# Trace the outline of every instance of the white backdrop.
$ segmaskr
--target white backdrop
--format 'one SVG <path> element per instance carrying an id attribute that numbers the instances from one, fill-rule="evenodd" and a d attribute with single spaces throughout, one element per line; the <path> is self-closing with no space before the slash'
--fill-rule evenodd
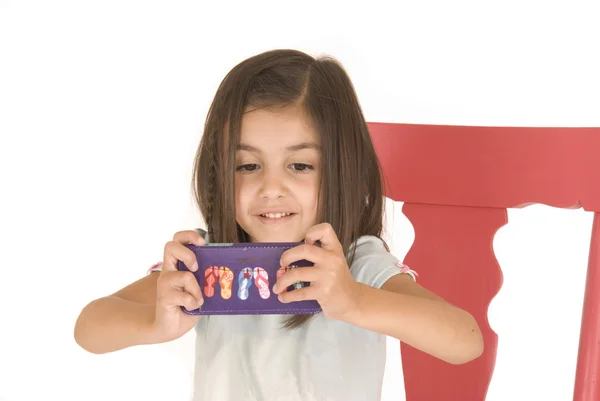
<path id="1" fill-rule="evenodd" d="M 76 317 L 85 303 L 118 289 L 144 274 L 148 266 L 160 259 L 163 245 L 177 230 L 196 227 L 200 220 L 190 199 L 189 184 L 192 160 L 208 105 L 223 75 L 243 58 L 274 47 L 294 47 L 314 54 L 327 53 L 339 58 L 352 76 L 368 121 L 475 125 L 600 126 L 599 2 L 513 0 L 500 2 L 463 1 L 375 2 L 231 2 L 105 1 L 101 2 L 0 0 L 0 255 L 3 267 L 0 279 L 0 400 L 186 400 L 191 392 L 193 333 L 167 345 L 140 347 L 102 356 L 88 354 L 75 345 L 72 333 Z M 569 399 L 572 393 L 591 219 L 586 212 L 535 206 L 509 212 L 510 224 L 499 231 L 494 244 L 506 282 L 490 308 L 490 322 L 500 337 L 497 366 L 487 400 Z M 413 229 L 401 212 L 401 204 L 389 203 L 388 230 L 395 254 L 403 258 L 413 239 Z M 391 341 L 384 393 L 385 401 L 404 399 L 397 341 Z"/>

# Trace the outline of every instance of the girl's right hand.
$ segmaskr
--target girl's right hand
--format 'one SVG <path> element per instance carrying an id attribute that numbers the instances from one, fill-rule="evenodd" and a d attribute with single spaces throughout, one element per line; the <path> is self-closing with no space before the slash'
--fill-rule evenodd
<path id="1" fill-rule="evenodd" d="M 182 262 L 193 272 L 197 271 L 198 267 L 194 253 L 184 245 L 190 244 L 197 245 L 204 245 L 206 241 L 195 231 L 183 231 L 175 234 L 173 240 L 167 243 L 165 247 L 162 269 L 157 280 L 157 287 L 155 316 L 152 330 L 159 342 L 167 342 L 181 337 L 194 327 L 200 317 L 187 314 L 180 309 L 183 305 L 188 311 L 200 308 L 204 301 L 200 287 L 194 275 L 190 272 L 184 271 L 178 271 L 177 266 L 178 261 Z"/>

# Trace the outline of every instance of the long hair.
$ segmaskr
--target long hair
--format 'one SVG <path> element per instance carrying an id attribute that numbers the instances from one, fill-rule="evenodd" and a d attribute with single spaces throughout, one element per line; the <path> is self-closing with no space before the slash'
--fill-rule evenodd
<path id="1" fill-rule="evenodd" d="M 206 118 L 203 135 L 195 159 L 193 173 L 193 194 L 206 224 L 210 241 L 219 243 L 248 242 L 250 237 L 236 222 L 234 193 L 236 147 L 239 141 L 242 116 L 247 108 L 274 108 L 297 105 L 302 107 L 321 138 L 322 152 L 318 220 L 332 225 L 351 266 L 355 252 L 349 252 L 351 245 L 362 235 L 373 235 L 381 238 L 383 219 L 383 187 L 380 167 L 363 114 L 352 83 L 343 67 L 332 57 L 314 58 L 300 51 L 282 49 L 268 51 L 249 58 L 236 65 L 225 77 L 218 88 Z M 284 328 L 298 328 L 308 321 L 311 315 L 293 315 L 286 320 Z"/>

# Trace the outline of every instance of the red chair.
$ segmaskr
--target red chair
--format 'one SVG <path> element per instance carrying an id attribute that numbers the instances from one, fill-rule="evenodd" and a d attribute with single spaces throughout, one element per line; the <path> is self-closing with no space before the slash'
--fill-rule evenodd
<path id="1" fill-rule="evenodd" d="M 498 338 L 487 322 L 487 308 L 502 286 L 502 273 L 492 247 L 493 238 L 498 229 L 507 223 L 507 208 L 519 208 L 535 203 L 562 208 L 582 208 L 594 214 L 574 392 L 574 401 L 600 401 L 600 128 L 532 128 L 476 127 L 371 123 L 369 127 L 386 180 L 386 196 L 396 201 L 404 202 L 403 211 L 414 227 L 415 241 L 405 259 L 406 263 L 420 272 L 420 283 L 454 304 L 468 310 L 477 320 L 484 334 L 485 350 L 481 357 L 464 365 L 450 365 L 401 343 L 407 401 L 484 401 L 495 365 Z"/>

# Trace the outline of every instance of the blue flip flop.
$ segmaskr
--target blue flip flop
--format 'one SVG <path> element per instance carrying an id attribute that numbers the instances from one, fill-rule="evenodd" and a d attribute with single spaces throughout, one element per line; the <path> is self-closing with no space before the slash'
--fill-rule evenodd
<path id="1" fill-rule="evenodd" d="M 252 285 L 253 271 L 251 267 L 246 267 L 240 271 L 238 278 L 239 287 L 238 294 L 238 298 L 242 300 L 248 299 L 249 295 L 249 289 Z"/>

